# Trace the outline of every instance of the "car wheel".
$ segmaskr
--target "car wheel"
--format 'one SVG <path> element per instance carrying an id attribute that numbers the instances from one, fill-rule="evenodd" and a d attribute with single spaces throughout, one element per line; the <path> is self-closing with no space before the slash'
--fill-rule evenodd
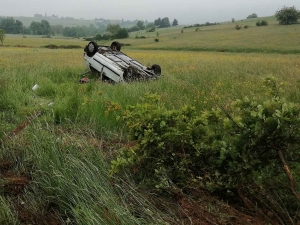
<path id="1" fill-rule="evenodd" d="M 88 42 L 90 43 L 86 46 L 85 50 L 88 56 L 91 57 L 98 51 L 98 47 L 97 43 L 92 41 L 93 42 Z"/>
<path id="2" fill-rule="evenodd" d="M 155 64 L 153 65 L 152 65 L 151 69 L 152 69 L 154 73 L 158 76 L 161 75 L 161 67 L 159 65 Z"/>
<path id="3" fill-rule="evenodd" d="M 113 50 L 115 50 L 120 51 L 121 49 L 121 44 L 119 42 L 115 41 L 113 43 L 112 41 L 111 48 Z"/>

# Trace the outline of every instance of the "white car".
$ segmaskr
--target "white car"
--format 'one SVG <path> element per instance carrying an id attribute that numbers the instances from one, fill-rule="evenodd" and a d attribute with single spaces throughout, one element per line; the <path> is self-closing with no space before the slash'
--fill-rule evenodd
<path id="1" fill-rule="evenodd" d="M 161 67 L 156 64 L 152 65 L 150 68 L 145 66 L 121 52 L 121 44 L 118 42 L 112 42 L 111 46 L 98 46 L 96 42 L 91 41 L 84 49 L 84 57 L 88 70 L 98 72 L 102 80 L 107 80 L 115 82 L 129 82 L 137 80 L 141 80 L 156 79 L 161 75 Z"/>

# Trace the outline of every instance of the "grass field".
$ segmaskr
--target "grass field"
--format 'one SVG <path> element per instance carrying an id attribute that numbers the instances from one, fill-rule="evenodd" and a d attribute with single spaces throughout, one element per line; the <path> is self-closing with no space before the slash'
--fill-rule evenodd
<path id="1" fill-rule="evenodd" d="M 257 93 L 262 93 L 265 88 L 262 81 L 266 76 L 274 76 L 281 82 L 287 83 L 284 93 L 288 100 L 298 103 L 300 99 L 300 25 L 280 26 L 271 18 L 268 27 L 254 27 L 256 20 L 238 21 L 238 23 L 251 25 L 249 29 L 235 30 L 232 22 L 210 27 L 201 27 L 199 33 L 192 28 L 185 29 L 181 27 L 159 30 L 159 43 L 153 42 L 157 32 L 151 34 L 140 32 L 139 35 L 150 36 L 145 39 L 134 39 L 136 33 L 131 34 L 131 38 L 119 41 L 132 45 L 123 47 L 123 52 L 146 65 L 160 64 L 163 76 L 157 81 L 110 85 L 99 81 L 92 74 L 88 75 L 92 82 L 86 84 L 77 84 L 86 68 L 83 58 L 83 49 L 53 50 L 39 47 L 50 44 L 86 46 L 87 42 L 77 39 L 68 39 L 7 36 L 4 43 L 0 48 L 0 138 L 2 142 L 0 156 L 0 224 L 49 224 L 44 220 L 59 224 L 190 224 L 189 217 L 178 216 L 178 206 L 164 198 L 161 201 L 156 192 L 138 190 L 129 177 L 111 177 L 108 172 L 110 167 L 109 161 L 115 157 L 119 150 L 130 143 L 123 123 L 115 118 L 120 115 L 119 110 L 143 101 L 145 94 L 158 93 L 168 109 L 177 109 L 185 105 L 194 105 L 198 112 L 215 107 L 228 105 L 234 100 L 249 96 L 265 97 Z M 205 205 L 209 218 L 217 218 L 220 225 L 231 216 L 216 208 L 216 204 L 208 201 Z M 23 122 L 36 111 L 41 111 L 42 115 L 33 120 L 31 124 Z M 35 91 L 31 89 L 36 83 L 41 87 Z M 8 138 L 12 131 L 16 134 L 12 140 Z M 101 43 L 109 46 L 110 41 Z"/>
<path id="2" fill-rule="evenodd" d="M 130 44 L 130 49 L 157 50 L 170 50 L 193 51 L 206 51 L 233 52 L 250 53 L 248 52 L 267 53 L 300 54 L 300 24 L 285 26 L 280 26 L 273 16 L 268 18 L 250 19 L 233 23 L 223 23 L 219 25 L 200 27 L 200 30 L 196 32 L 194 27 L 185 29 L 181 26 L 175 27 L 158 29 L 154 32 L 139 31 L 139 32 L 132 32 L 129 39 L 119 40 L 121 43 Z M 63 39 L 60 37 L 47 38 L 43 39 L 32 36 L 23 37 L 16 35 L 12 35 L 4 41 L 4 46 L 15 46 L 20 45 L 32 47 L 40 47 L 44 45 L 51 44 L 61 45 L 68 44 L 83 46 L 87 43 L 81 39 Z M 269 20 L 269 26 L 258 27 L 254 24 L 260 19 Z M 248 29 L 235 30 L 235 24 L 239 24 L 243 26 L 248 25 Z M 110 41 L 103 41 L 99 44 L 109 45 Z M 159 42 L 153 42 L 159 32 Z M 135 38 L 136 36 L 140 37 L 143 36 L 147 38 Z"/>

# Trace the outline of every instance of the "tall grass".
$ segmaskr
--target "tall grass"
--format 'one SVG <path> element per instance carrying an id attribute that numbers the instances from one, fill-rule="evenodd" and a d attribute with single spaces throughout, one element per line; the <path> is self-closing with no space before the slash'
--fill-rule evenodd
<path id="1" fill-rule="evenodd" d="M 93 137 L 74 126 L 72 131 L 62 133 L 58 136 L 59 129 L 49 127 L 47 122 L 37 122 L 32 124 L 28 131 L 31 135 L 26 135 L 26 142 L 31 144 L 24 146 L 22 142 L 16 141 L 3 147 L 1 152 L 6 153 L 11 149 L 18 148 L 18 151 L 11 152 L 10 157 L 14 158 L 19 162 L 18 167 L 19 170 L 28 170 L 28 168 L 34 168 L 31 172 L 32 182 L 32 187 L 27 189 L 24 193 L 24 207 L 36 216 L 40 216 L 45 215 L 45 211 L 41 211 L 41 205 L 45 210 L 50 207 L 61 214 L 60 218 L 64 223 L 83 224 L 165 224 L 166 219 L 172 220 L 157 209 L 134 189 L 132 185 L 128 183 L 124 185 L 115 178 L 110 177 L 109 172 L 109 164 L 103 157 L 103 149 L 99 148 L 94 148 L 89 141 Z M 8 221 L 9 216 L 12 217 L 8 207 L 4 207 L 6 202 L 0 202 L 3 207 L 0 212 L 0 220 Z M 139 213 L 138 216 L 134 212 Z"/>
<path id="2" fill-rule="evenodd" d="M 94 75 L 88 74 L 91 82 L 87 84 L 77 84 L 85 69 L 82 50 L 53 50 L 38 48 L 25 48 L 1 47 L 0 66 L 0 137 L 3 141 L 0 153 L 0 159 L 12 158 L 18 165 L 18 170 L 30 173 L 32 177 L 31 185 L 26 189 L 23 196 L 28 202 L 27 208 L 38 213 L 39 206 L 45 209 L 51 206 L 60 213 L 60 219 L 78 224 L 163 224 L 176 218 L 171 210 L 162 211 L 151 204 L 146 197 L 136 191 L 134 184 L 119 178 L 109 176 L 109 159 L 113 158 L 121 147 L 113 144 L 115 140 L 126 141 L 126 135 L 121 121 L 115 119 L 121 114 L 120 110 L 143 101 L 143 96 L 147 93 L 158 93 L 168 109 L 178 108 L 184 105 L 194 105 L 199 112 L 205 109 L 221 105 L 225 107 L 234 99 L 257 94 L 263 89 L 261 79 L 269 75 L 277 77 L 280 82 L 289 82 L 286 91 L 289 100 L 296 102 L 300 100 L 299 90 L 300 78 L 299 55 L 211 53 L 207 52 L 176 51 L 144 51 L 124 48 L 124 52 L 145 65 L 160 64 L 164 75 L 156 81 L 112 85 L 98 81 Z M 13 141 L 9 143 L 5 136 L 36 110 L 41 110 L 43 114 L 21 132 Z M 0 217 L 6 220 L 15 218 L 8 208 L 10 202 L 2 197 Z M 36 83 L 41 87 L 34 92 L 32 88 Z M 176 44 L 183 45 L 180 39 Z"/>
<path id="3" fill-rule="evenodd" d="M 19 224 L 16 213 L 12 211 L 11 204 L 8 200 L 1 196 L 0 197 L 0 224 L 4 224 L 17 225 Z"/>

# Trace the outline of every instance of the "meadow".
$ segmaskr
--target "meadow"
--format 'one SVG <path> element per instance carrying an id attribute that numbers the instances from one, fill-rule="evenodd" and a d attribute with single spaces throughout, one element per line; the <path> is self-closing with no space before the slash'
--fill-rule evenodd
<path id="1" fill-rule="evenodd" d="M 0 137 L 1 141 L 0 164 L 0 224 L 50 224 L 49 220 L 56 224 L 190 224 L 190 217 L 179 213 L 178 205 L 161 196 L 154 190 L 139 190 L 130 177 L 110 176 L 110 161 L 118 155 L 119 150 L 131 144 L 123 122 L 117 119 L 128 106 L 142 103 L 146 94 L 158 94 L 168 109 L 178 109 L 186 105 L 193 105 L 199 113 L 207 109 L 225 107 L 235 100 L 253 96 L 263 99 L 265 87 L 262 81 L 268 76 L 272 76 L 285 83 L 283 93 L 288 100 L 297 103 L 300 99 L 300 25 L 279 26 L 272 19 L 268 27 L 253 27 L 237 31 L 231 22 L 209 27 L 201 27 L 199 33 L 193 28 L 184 29 L 181 27 L 159 30 L 159 42 L 153 42 L 157 32 L 151 34 L 144 32 L 137 34 L 148 36 L 144 39 L 135 39 L 136 33 L 131 34 L 131 38 L 118 41 L 131 45 L 123 47 L 122 51 L 145 65 L 160 64 L 162 71 L 162 77 L 155 81 L 111 85 L 100 81 L 92 74 L 87 75 L 92 82 L 80 85 L 78 81 L 86 68 L 83 58 L 83 49 L 47 49 L 41 47 L 49 44 L 85 46 L 88 42 L 78 39 L 68 39 L 12 36 L 6 35 L 4 46 L 0 46 Z M 224 224 L 232 218 L 216 206 L 221 204 L 208 201 L 200 204 L 205 208 L 205 216 L 198 215 L 205 225 L 214 217 L 217 224 Z M 42 113 L 29 124 L 25 122 L 35 112 Z M 35 84 L 39 84 L 39 90 L 31 90 Z M 236 216 L 236 220 L 242 223 L 243 219 Z M 100 42 L 108 46 L 111 42 Z M 242 22 L 252 24 L 252 20 Z"/>

